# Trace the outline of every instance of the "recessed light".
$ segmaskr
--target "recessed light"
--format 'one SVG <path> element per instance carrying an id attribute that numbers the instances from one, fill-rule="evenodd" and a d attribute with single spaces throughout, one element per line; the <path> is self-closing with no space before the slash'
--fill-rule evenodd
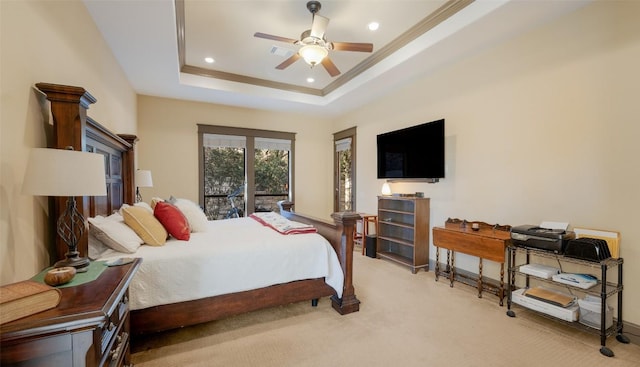
<path id="1" fill-rule="evenodd" d="M 310 77 L 309 77 L 305 80 L 309 83 L 313 83 L 315 80 L 314 78 Z"/>
<path id="2" fill-rule="evenodd" d="M 372 22 L 368 24 L 368 28 L 369 30 L 374 31 L 378 29 L 379 27 L 379 23 L 377 22 Z"/>
<path id="3" fill-rule="evenodd" d="M 210 64 L 215 62 L 215 60 L 211 57 L 207 57 L 203 60 L 205 60 L 205 62 L 210 63 Z"/>

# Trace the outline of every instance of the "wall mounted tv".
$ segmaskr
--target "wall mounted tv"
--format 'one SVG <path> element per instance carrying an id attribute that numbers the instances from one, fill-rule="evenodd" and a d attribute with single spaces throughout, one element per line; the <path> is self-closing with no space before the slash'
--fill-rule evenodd
<path id="1" fill-rule="evenodd" d="M 445 177 L 445 145 L 444 141 L 445 119 L 435 121 L 377 135 L 377 173 L 379 179 L 399 179 L 422 180 L 433 182 Z"/>

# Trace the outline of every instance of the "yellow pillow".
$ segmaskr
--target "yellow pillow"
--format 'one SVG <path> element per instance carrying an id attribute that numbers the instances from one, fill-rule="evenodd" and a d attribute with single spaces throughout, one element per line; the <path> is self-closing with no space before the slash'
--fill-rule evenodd
<path id="1" fill-rule="evenodd" d="M 165 244 L 168 234 L 166 230 L 160 222 L 154 217 L 153 213 L 142 207 L 126 206 L 121 209 L 125 223 L 135 231 L 138 235 L 146 244 L 154 246 L 161 246 Z"/>

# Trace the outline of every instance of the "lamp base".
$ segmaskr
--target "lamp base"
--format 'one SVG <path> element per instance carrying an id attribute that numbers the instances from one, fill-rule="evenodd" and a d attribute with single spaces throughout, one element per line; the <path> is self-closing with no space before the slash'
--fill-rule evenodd
<path id="1" fill-rule="evenodd" d="M 88 258 L 80 257 L 78 252 L 71 252 L 66 254 L 66 259 L 58 261 L 54 264 L 54 268 L 69 267 L 74 267 L 76 270 L 76 272 L 86 272 L 90 264 L 90 260 Z"/>

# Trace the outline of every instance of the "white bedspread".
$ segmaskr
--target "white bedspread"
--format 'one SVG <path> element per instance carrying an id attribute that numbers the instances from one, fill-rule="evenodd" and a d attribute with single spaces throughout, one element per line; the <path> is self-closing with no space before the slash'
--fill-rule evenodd
<path id="1" fill-rule="evenodd" d="M 327 284 L 335 289 L 338 297 L 342 297 L 344 276 L 336 254 L 328 241 L 318 234 L 283 235 L 249 218 L 209 221 L 207 232 L 192 233 L 190 241 L 168 240 L 165 246 L 158 247 L 142 245 L 135 254 L 124 254 L 110 250 L 102 254 L 98 260 L 106 260 L 121 257 L 142 257 L 143 261 L 130 286 L 130 306 L 133 310 L 259 288 L 292 281 L 324 277 Z"/>

